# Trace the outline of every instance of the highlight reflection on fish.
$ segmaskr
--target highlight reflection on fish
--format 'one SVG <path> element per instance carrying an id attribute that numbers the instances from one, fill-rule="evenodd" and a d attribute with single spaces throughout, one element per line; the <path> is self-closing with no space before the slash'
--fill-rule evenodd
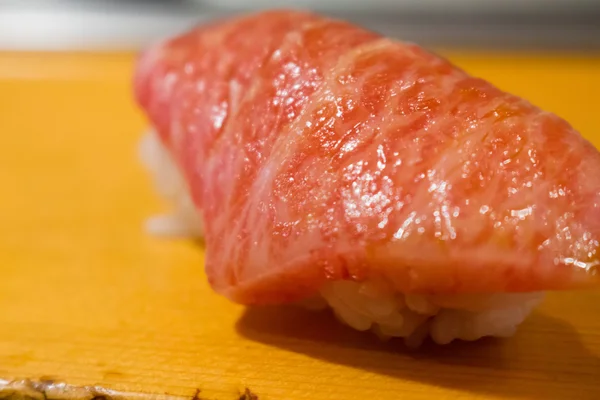
<path id="1" fill-rule="evenodd" d="M 390 39 L 351 24 L 306 12 L 272 11 L 212 22 L 150 47 L 139 59 L 135 77 L 135 96 L 154 127 L 142 142 L 142 157 L 156 179 L 158 190 L 173 202 L 173 215 L 150 219 L 148 227 L 152 233 L 206 237 L 206 273 L 214 290 L 236 302 L 251 305 L 318 301 L 331 307 L 340 319 L 358 330 L 372 330 L 384 337 L 403 337 L 409 345 L 418 345 L 428 336 L 441 345 L 455 339 L 474 340 L 483 336 L 510 336 L 542 297 L 544 291 L 591 287 L 598 283 L 600 220 L 600 153 L 564 120 L 466 73 L 444 59 L 416 45 Z"/>

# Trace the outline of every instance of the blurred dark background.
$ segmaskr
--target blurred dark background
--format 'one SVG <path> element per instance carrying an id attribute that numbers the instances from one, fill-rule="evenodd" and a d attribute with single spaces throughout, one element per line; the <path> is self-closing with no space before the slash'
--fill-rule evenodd
<path id="1" fill-rule="evenodd" d="M 600 50 L 600 0 L 337 0 L 306 0 L 286 1 L 264 0 L 15 0 L 0 0 L 0 50 L 132 50 L 163 36 L 175 33 L 199 22 L 236 13 L 265 8 L 306 8 L 351 20 L 388 35 L 436 47 L 539 49 L 590 51 Z"/>

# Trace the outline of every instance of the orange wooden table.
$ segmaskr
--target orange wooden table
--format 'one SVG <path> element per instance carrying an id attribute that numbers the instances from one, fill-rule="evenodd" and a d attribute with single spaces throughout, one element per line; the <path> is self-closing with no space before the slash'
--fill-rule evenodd
<path id="1" fill-rule="evenodd" d="M 145 123 L 130 99 L 130 79 L 133 57 L 129 54 L 10 54 L 0 54 L 0 387 L 0 399 L 75 399 L 141 397 L 145 398 L 298 400 L 399 399 L 600 399 L 600 293 L 554 293 L 510 341 L 485 340 L 475 343 L 426 348 L 417 353 L 406 352 L 398 343 L 379 344 L 372 336 L 356 333 L 338 324 L 327 314 L 315 314 L 294 309 L 247 310 L 211 293 L 203 274 L 203 249 L 188 241 L 164 241 L 147 236 L 142 230 L 143 218 L 162 209 L 136 157 L 136 144 Z M 600 147 L 600 57 L 497 54 L 446 52 L 459 65 L 566 118 L 595 144 Z"/>

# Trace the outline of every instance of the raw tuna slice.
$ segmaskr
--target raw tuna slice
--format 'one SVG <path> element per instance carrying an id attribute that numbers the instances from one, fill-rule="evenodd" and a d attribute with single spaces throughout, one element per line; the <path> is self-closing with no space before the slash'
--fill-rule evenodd
<path id="1" fill-rule="evenodd" d="M 600 153 L 565 121 L 470 75 L 417 45 L 391 40 L 348 23 L 302 12 L 272 11 L 215 22 L 154 45 L 141 56 L 135 76 L 135 93 L 156 131 L 143 141 L 143 156 L 159 182 L 159 189 L 175 203 L 175 215 L 149 221 L 151 231 L 167 233 L 200 234 L 203 228 L 207 246 L 206 273 L 214 290 L 244 305 L 292 302 L 323 297 L 341 319 L 360 330 L 373 329 L 384 336 L 401 336 L 416 344 L 429 333 L 439 344 L 458 338 L 470 340 L 487 335 L 510 335 L 540 298 L 540 291 L 587 287 L 598 282 L 600 223 Z"/>

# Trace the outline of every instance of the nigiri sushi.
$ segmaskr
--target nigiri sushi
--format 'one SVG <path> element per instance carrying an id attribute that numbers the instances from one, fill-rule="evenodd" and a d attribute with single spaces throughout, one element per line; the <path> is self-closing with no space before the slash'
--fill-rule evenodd
<path id="1" fill-rule="evenodd" d="M 440 344 L 489 336 L 509 337 L 543 297 L 544 291 L 589 288 L 598 286 L 600 257 L 600 153 L 564 120 L 459 69 L 445 59 L 414 44 L 390 39 L 353 24 L 308 12 L 279 10 L 233 17 L 197 27 L 147 48 L 138 59 L 134 81 L 135 96 L 153 127 L 141 142 L 141 156 L 156 180 L 157 188 L 173 205 L 172 215 L 149 219 L 147 229 L 154 234 L 206 237 L 205 271 L 213 289 L 233 301 L 247 305 L 298 303 L 330 307 L 339 319 L 359 331 L 372 330 L 383 338 L 400 337 L 414 347 L 428 337 Z"/>

